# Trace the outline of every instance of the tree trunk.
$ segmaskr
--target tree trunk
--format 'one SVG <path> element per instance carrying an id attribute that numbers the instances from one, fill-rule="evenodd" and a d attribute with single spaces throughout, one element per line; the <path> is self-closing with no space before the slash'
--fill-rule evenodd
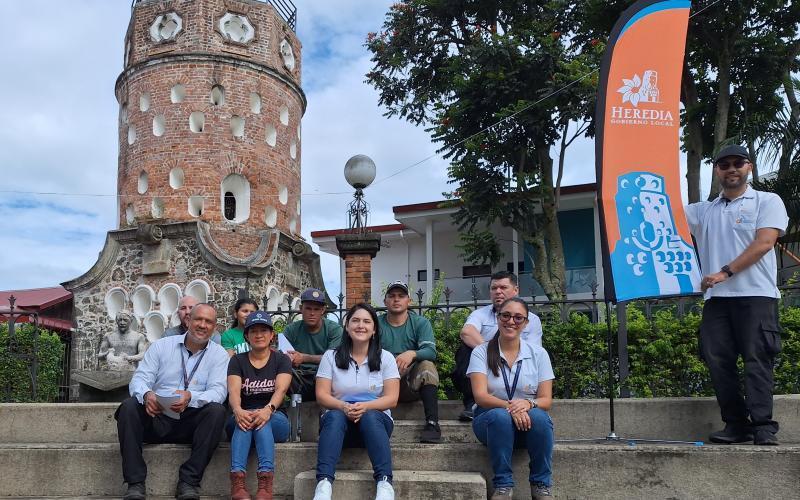
<path id="1" fill-rule="evenodd" d="M 703 156 L 703 147 L 702 126 L 699 118 L 691 111 L 699 106 L 699 98 L 695 83 L 686 61 L 684 63 L 682 82 L 683 100 L 687 118 L 684 130 L 684 145 L 687 151 L 687 171 L 686 175 L 688 191 L 688 203 L 694 203 L 700 201 L 700 174 Z"/>
<path id="2" fill-rule="evenodd" d="M 552 173 L 553 163 L 547 145 L 537 145 L 536 151 L 542 177 L 541 188 L 542 213 L 539 217 L 538 231 L 533 232 L 527 231 L 522 234 L 523 239 L 533 246 L 535 263 L 533 273 L 534 278 L 539 282 L 549 300 L 563 300 L 566 294 L 565 265 L 563 246 L 558 222 Z"/>
<path id="3" fill-rule="evenodd" d="M 722 41 L 721 50 L 719 56 L 717 68 L 717 86 L 718 92 L 717 105 L 714 128 L 714 149 L 715 153 L 719 147 L 727 138 L 727 131 L 730 106 L 730 88 L 731 54 L 730 52 L 733 41 L 726 34 L 726 39 Z M 713 200 L 719 195 L 720 189 L 719 181 L 716 176 L 712 176 L 711 181 L 711 185 L 708 200 Z"/>
<path id="4" fill-rule="evenodd" d="M 800 108 L 790 72 L 787 70 L 784 75 L 783 85 L 789 106 L 789 112 L 787 118 L 787 122 L 784 128 L 784 136 L 781 142 L 781 152 L 779 160 L 778 178 L 783 177 L 789 170 L 796 143 L 798 138 L 793 135 L 798 128 L 797 124 L 800 119 Z"/>

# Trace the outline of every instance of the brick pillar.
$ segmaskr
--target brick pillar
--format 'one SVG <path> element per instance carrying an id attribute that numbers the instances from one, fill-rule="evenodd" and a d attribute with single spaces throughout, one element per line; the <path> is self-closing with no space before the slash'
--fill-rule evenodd
<path id="1" fill-rule="evenodd" d="M 340 256 L 345 262 L 345 308 L 362 301 L 369 303 L 371 296 L 371 259 L 375 257 L 380 248 L 380 234 L 374 233 L 367 233 L 359 234 L 342 234 L 336 236 L 336 244 Z"/>

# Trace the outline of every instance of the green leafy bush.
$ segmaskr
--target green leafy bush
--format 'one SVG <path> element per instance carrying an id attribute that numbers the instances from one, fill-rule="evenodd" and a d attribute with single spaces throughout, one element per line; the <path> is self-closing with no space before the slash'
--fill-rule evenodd
<path id="1" fill-rule="evenodd" d="M 673 307 L 656 311 L 649 320 L 635 303 L 627 306 L 627 323 L 629 362 L 630 371 L 625 384 L 633 397 L 671 397 L 714 396 L 708 371 L 698 354 L 698 333 L 701 315 L 692 311 L 679 318 Z M 586 314 L 574 312 L 563 322 L 555 315 L 543 314 L 543 343 L 551 358 L 555 374 L 554 397 L 559 398 L 603 398 L 608 396 L 608 356 L 606 344 L 607 328 L 605 321 L 593 324 Z M 800 394 L 800 307 L 787 307 L 780 310 L 783 350 L 776 360 L 774 394 Z M 450 314 L 449 322 L 442 312 L 425 312 L 433 323 L 439 355 L 438 365 L 442 381 L 440 397 L 452 399 L 460 397 L 448 376 L 454 365 L 454 354 L 460 344 L 459 333 L 469 311 L 458 310 Z M 612 332 L 616 340 L 618 324 L 612 319 Z M 619 394 L 619 386 L 615 378 L 615 395 Z M 618 372 L 616 365 L 614 371 L 615 377 Z"/>
<path id="2" fill-rule="evenodd" d="M 57 334 L 44 330 L 39 330 L 38 354 L 37 399 L 32 399 L 31 380 L 31 365 L 34 358 L 33 325 L 25 323 L 15 325 L 14 345 L 9 345 L 8 324 L 3 322 L 0 326 L 0 396 L 3 402 L 51 402 L 57 399 L 59 388 L 59 382 L 63 374 L 62 367 L 64 348 Z"/>

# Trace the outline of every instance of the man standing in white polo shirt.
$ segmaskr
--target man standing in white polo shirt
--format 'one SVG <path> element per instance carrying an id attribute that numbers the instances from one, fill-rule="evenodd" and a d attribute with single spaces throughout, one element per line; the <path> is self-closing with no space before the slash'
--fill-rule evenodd
<path id="1" fill-rule="evenodd" d="M 506 300 L 519 295 L 519 290 L 517 277 L 513 272 L 501 271 L 491 275 L 490 284 L 490 294 L 491 304 L 478 308 L 469 315 L 460 333 L 462 343 L 455 356 L 456 365 L 452 375 L 455 385 L 463 394 L 464 409 L 459 416 L 459 421 L 472 421 L 474 400 L 469 379 L 466 373 L 472 351 L 475 347 L 492 339 L 498 330 L 496 309 Z M 521 339 L 533 345 L 541 346 L 542 326 L 540 318 L 531 312 L 528 316 L 529 321 L 521 333 Z"/>
<path id="2" fill-rule="evenodd" d="M 709 369 L 725 429 L 710 434 L 710 441 L 720 443 L 735 443 L 753 440 L 756 445 L 777 445 L 778 423 L 772 419 L 773 368 L 775 357 L 781 350 L 777 308 L 780 295 L 776 285 L 777 267 L 774 247 L 778 238 L 785 233 L 788 218 L 784 203 L 776 194 L 754 190 L 747 182 L 752 167 L 748 151 L 740 146 L 726 146 L 714 158 L 714 173 L 721 183 L 722 193 L 714 200 L 691 204 L 686 209 L 688 223 L 696 241 L 703 273 L 702 288 L 706 300 L 700 330 L 701 354 Z M 741 394 L 737 369 L 738 356 L 743 358 L 745 397 Z"/>

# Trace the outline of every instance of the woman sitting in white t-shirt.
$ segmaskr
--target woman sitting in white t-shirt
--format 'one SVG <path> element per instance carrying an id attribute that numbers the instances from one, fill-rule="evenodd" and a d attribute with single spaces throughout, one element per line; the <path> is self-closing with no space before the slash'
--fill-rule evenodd
<path id="1" fill-rule="evenodd" d="M 393 500 L 391 447 L 389 441 L 393 428 L 393 422 L 389 409 L 396 406 L 399 394 L 400 376 L 394 357 L 388 351 L 382 350 L 377 315 L 374 309 L 367 304 L 360 303 L 351 307 L 345 316 L 345 331 L 340 346 L 334 350 L 327 350 L 322 357 L 316 377 L 316 397 L 318 404 L 326 410 L 321 418 L 316 475 L 317 483 L 314 500 L 330 500 L 335 473 L 343 445 L 354 447 L 365 447 L 372 463 L 376 483 L 376 500 Z"/>
<path id="2" fill-rule="evenodd" d="M 472 428 L 478 440 L 489 448 L 493 472 L 494 500 L 511 499 L 514 484 L 511 458 L 515 444 L 528 449 L 532 498 L 551 497 L 552 472 L 553 424 L 548 412 L 552 404 L 552 382 L 554 376 L 549 356 L 543 348 L 521 340 L 520 335 L 528 320 L 528 305 L 521 299 L 514 297 L 505 301 L 498 310 L 498 331 L 492 340 L 473 349 L 467 371 L 476 403 Z"/>

